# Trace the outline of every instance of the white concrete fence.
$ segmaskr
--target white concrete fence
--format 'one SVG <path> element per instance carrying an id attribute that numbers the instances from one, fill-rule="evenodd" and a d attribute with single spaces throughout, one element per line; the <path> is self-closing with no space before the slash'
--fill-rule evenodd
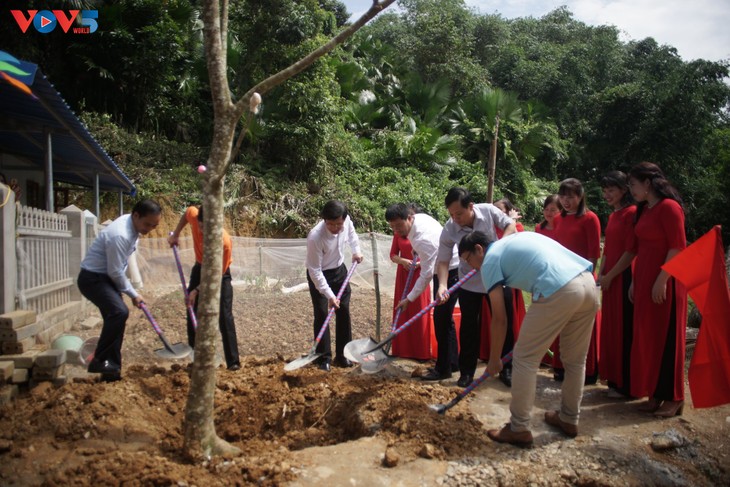
<path id="1" fill-rule="evenodd" d="M 13 193 L 7 194 L 6 186 L 0 185 L 0 204 L 5 203 L 0 209 L 0 247 L 2 251 L 0 294 L 0 314 L 20 309 L 32 310 L 40 314 L 82 298 L 75 284 L 75 279 L 86 250 L 96 236 L 98 225 L 94 216 L 72 205 L 57 213 L 15 204 Z"/>

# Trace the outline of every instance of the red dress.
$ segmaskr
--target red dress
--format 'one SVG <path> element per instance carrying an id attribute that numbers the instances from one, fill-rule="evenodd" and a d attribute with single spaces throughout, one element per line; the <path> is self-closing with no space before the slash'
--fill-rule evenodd
<path id="1" fill-rule="evenodd" d="M 565 247 L 584 258 L 597 261 L 600 256 L 600 221 L 595 213 L 589 210 L 583 216 L 578 217 L 574 214 L 556 217 L 559 222 L 556 226 L 556 240 Z M 601 311 L 598 310 L 596 317 L 586 360 L 586 377 L 595 376 L 598 372 L 600 326 L 601 320 Z M 562 369 L 563 365 L 560 359 L 559 336 L 550 348 L 554 353 L 553 368 Z"/>
<path id="2" fill-rule="evenodd" d="M 601 377 L 609 382 L 609 386 L 626 395 L 630 394 L 629 388 L 631 343 L 633 335 L 633 305 L 627 296 L 632 277 L 631 265 L 624 272 L 613 279 L 608 289 L 602 289 L 602 305 L 599 372 Z M 603 274 L 608 273 L 626 251 L 633 252 L 634 242 L 634 224 L 636 207 L 632 205 L 610 213 L 605 232 L 603 262 Z"/>
<path id="3" fill-rule="evenodd" d="M 432 330 L 433 326 L 431 315 L 427 313 L 413 324 L 393 341 L 391 354 L 399 357 L 426 360 L 436 357 L 437 350 L 436 343 L 431 345 Z M 430 284 L 417 299 L 411 303 L 400 315 L 398 325 L 402 324 L 416 314 L 430 303 L 431 289 Z M 393 239 L 390 254 L 391 258 L 396 255 L 409 260 L 413 259 L 413 254 L 411 244 L 408 238 L 396 235 Z M 407 278 L 408 272 L 403 266 L 397 265 L 394 300 L 394 307 L 401 301 Z M 420 267 L 415 270 L 409 287 L 411 288 L 420 275 Z M 396 312 L 395 308 L 391 319 L 395 319 Z"/>
<path id="4" fill-rule="evenodd" d="M 654 304 L 651 295 L 653 286 L 669 251 L 673 249 L 684 249 L 686 245 L 683 210 L 678 203 L 670 199 L 664 199 L 651 208 L 645 207 L 635 226 L 635 245 L 636 255 L 634 271 L 634 329 L 631 356 L 632 371 L 631 380 L 631 395 L 635 397 L 655 397 L 665 400 L 684 400 L 685 327 L 687 315 L 687 290 L 672 277 L 667 281 L 666 300 L 661 304 Z"/>
<path id="5" fill-rule="evenodd" d="M 512 288 L 511 296 L 506 296 L 506 302 L 511 304 L 511 308 L 507 310 L 508 314 L 508 328 L 511 324 L 511 328 L 513 335 L 512 344 L 516 343 L 518 337 L 522 322 L 526 313 L 524 298 L 520 289 Z M 490 353 L 490 336 L 491 310 L 485 299 L 482 301 L 480 343 L 479 358 L 484 361 L 488 361 Z M 518 233 L 524 231 L 524 226 L 520 223 L 516 221 L 516 229 Z M 503 237 L 503 230 L 495 226 L 495 230 L 499 239 Z M 510 341 L 508 336 L 505 341 Z"/>
<path id="6" fill-rule="evenodd" d="M 557 240 L 556 236 L 557 232 L 557 225 L 556 227 L 555 225 L 553 229 L 541 228 L 540 224 L 539 224 L 535 226 L 535 232 L 541 234 L 554 240 Z"/>

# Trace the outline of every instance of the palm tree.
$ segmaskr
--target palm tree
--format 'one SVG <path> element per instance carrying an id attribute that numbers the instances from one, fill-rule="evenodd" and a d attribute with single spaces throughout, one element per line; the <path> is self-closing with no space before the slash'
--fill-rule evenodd
<path id="1" fill-rule="evenodd" d="M 451 126 L 454 131 L 461 134 L 466 142 L 468 149 L 476 151 L 488 178 L 487 203 L 493 201 L 497 151 L 500 134 L 500 123 L 513 123 L 518 124 L 522 122 L 522 107 L 515 93 L 505 91 L 498 88 L 485 87 L 480 93 L 466 99 L 452 111 Z"/>

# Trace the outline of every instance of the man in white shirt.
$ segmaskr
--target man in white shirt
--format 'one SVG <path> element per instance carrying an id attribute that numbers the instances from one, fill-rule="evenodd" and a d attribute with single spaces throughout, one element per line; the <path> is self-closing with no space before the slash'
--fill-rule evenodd
<path id="1" fill-rule="evenodd" d="M 129 309 L 120 295 L 125 294 L 131 298 L 133 304 L 138 307 L 144 300 L 135 290 L 126 275 L 128 259 L 135 250 L 140 235 L 145 235 L 157 227 L 161 218 L 161 207 L 153 200 L 144 200 L 135 204 L 131 214 L 120 216 L 104 229 L 93 242 L 81 264 L 81 269 L 77 282 L 80 292 L 95 305 L 99 308 L 103 319 L 103 326 L 94 356 L 88 367 L 89 372 L 102 374 L 101 378 L 105 381 L 112 381 L 121 379 L 121 350 Z"/>
<path id="2" fill-rule="evenodd" d="M 403 237 L 408 238 L 414 251 L 420 259 L 421 272 L 408 295 L 396 305 L 404 310 L 424 292 L 430 280 L 433 280 L 434 298 L 439 285 L 439 278 L 435 273 L 436 261 L 442 227 L 440 223 L 425 213 L 412 214 L 405 204 L 399 203 L 390 206 L 386 211 L 385 216 L 393 232 Z M 423 376 L 422 380 L 441 380 L 450 378 L 453 370 L 458 370 L 458 353 L 453 312 L 459 292 L 454 292 L 446 302 L 434 308 L 434 326 L 438 349 L 436 365 Z M 451 259 L 448 264 L 448 288 L 457 282 L 459 261 L 457 250 L 454 247 Z"/>
<path id="3" fill-rule="evenodd" d="M 344 347 L 351 339 L 351 320 L 349 306 L 351 289 L 348 284 L 339 301 L 336 296 L 346 277 L 348 272 L 344 262 L 344 249 L 346 243 L 350 245 L 353 262 L 361 263 L 363 259 L 360 249 L 359 239 L 344 203 L 336 200 L 330 200 L 324 206 L 320 215 L 323 219 L 307 235 L 307 254 L 306 258 L 307 278 L 314 311 L 314 336 L 317 337 L 330 308 L 335 307 L 336 331 L 336 349 L 334 365 L 341 367 L 349 367 L 353 365 L 344 356 Z M 323 354 L 318 366 L 323 370 L 329 371 L 332 360 L 330 333 L 328 327 L 317 347 L 317 352 Z"/>
<path id="4" fill-rule="evenodd" d="M 516 223 L 497 207 L 489 203 L 474 204 L 470 194 L 465 188 L 455 187 L 447 193 L 445 204 L 451 217 L 444 226 L 441 236 L 437 260 L 437 273 L 440 283 L 436 296 L 442 303 L 449 300 L 446 283 L 449 266 L 454 250 L 464 236 L 474 231 L 480 231 L 486 234 L 491 242 L 498 240 L 495 225 L 503 230 L 505 236 L 516 232 Z M 456 384 L 461 387 L 465 387 L 472 383 L 477 364 L 480 346 L 481 317 L 482 303 L 488 296 L 483 284 L 479 278 L 471 278 L 459 290 L 459 301 L 461 313 L 461 319 L 459 339 L 460 346 L 459 361 L 460 377 Z M 462 261 L 459 267 L 459 279 L 470 271 L 473 267 Z"/>

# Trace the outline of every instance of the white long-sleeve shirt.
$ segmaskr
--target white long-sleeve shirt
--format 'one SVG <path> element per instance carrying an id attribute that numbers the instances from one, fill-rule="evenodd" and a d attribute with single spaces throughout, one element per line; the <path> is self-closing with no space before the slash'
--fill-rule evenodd
<path id="1" fill-rule="evenodd" d="M 436 271 L 435 267 L 439 249 L 440 238 L 443 228 L 439 222 L 427 214 L 419 213 L 414 215 L 414 220 L 410 230 L 407 236 L 415 253 L 417 253 L 420 260 L 421 272 L 412 289 L 407 295 L 407 299 L 412 302 L 416 300 L 424 291 L 432 279 Z M 456 248 L 452 246 L 452 256 L 449 265 L 449 269 L 457 268 L 459 264 L 459 257 Z"/>
<path id="2" fill-rule="evenodd" d="M 140 235 L 134 228 L 131 215 L 127 214 L 119 217 L 101 231 L 93 242 L 81 264 L 81 268 L 91 272 L 109 275 L 119 293 L 127 294 L 131 299 L 139 296 L 126 275 L 129 258 L 135 250 Z"/>
<path id="3" fill-rule="evenodd" d="M 458 249 L 458 245 L 463 237 L 473 231 L 480 231 L 486 234 L 490 242 L 498 241 L 495 225 L 501 229 L 505 228 L 515 222 L 494 205 L 487 203 L 480 203 L 473 206 L 475 217 L 472 227 L 463 227 L 457 224 L 450 218 L 446 223 L 441 234 L 437 262 L 441 262 L 449 260 L 454 248 Z M 462 288 L 474 292 L 487 294 L 482 279 L 470 279 L 463 284 Z M 460 278 L 472 270 L 471 266 L 462 261 L 459 265 L 459 274 Z"/>
<path id="4" fill-rule="evenodd" d="M 309 275 L 318 291 L 328 299 L 336 296 L 328 284 L 322 271 L 339 268 L 344 262 L 344 252 L 345 244 L 349 243 L 352 254 L 360 254 L 360 248 L 359 239 L 351 220 L 348 215 L 344 221 L 344 229 L 337 234 L 332 234 L 327 228 L 323 219 L 309 232 L 307 239 L 307 254 L 305 264 Z"/>

